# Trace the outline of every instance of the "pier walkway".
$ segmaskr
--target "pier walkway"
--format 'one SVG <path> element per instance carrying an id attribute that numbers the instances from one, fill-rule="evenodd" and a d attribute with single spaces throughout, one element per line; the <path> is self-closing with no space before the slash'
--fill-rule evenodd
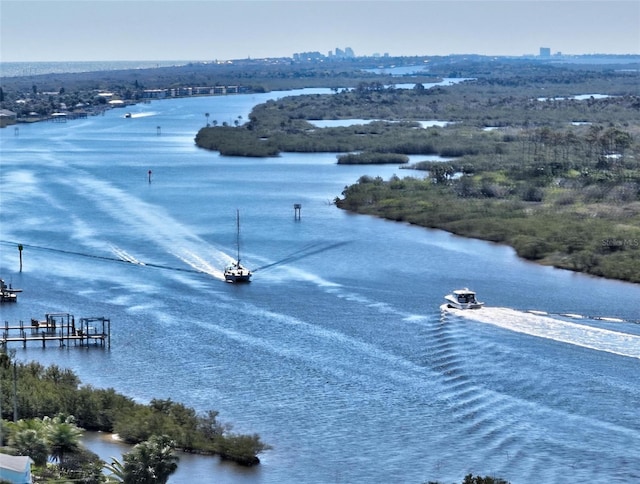
<path id="1" fill-rule="evenodd" d="M 96 317 L 81 318 L 77 325 L 73 315 L 66 313 L 47 313 L 44 320 L 31 319 L 29 325 L 20 320 L 19 325 L 10 325 L 6 320 L 1 327 L 0 345 L 6 348 L 9 343 L 22 343 L 25 349 L 28 342 L 40 342 L 44 349 L 48 343 L 57 343 L 61 347 L 67 346 L 72 343 L 76 346 L 97 346 L 111 348 L 111 326 L 109 318 Z"/>

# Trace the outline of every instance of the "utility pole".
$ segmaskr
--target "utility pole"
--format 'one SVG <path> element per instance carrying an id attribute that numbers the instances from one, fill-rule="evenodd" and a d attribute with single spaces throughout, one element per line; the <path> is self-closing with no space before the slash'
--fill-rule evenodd
<path id="1" fill-rule="evenodd" d="M 17 372 L 16 363 L 14 360 L 13 365 L 13 421 L 16 422 L 18 421 L 17 394 Z"/>
<path id="2" fill-rule="evenodd" d="M 24 245 L 20 244 L 18 246 L 19 253 L 20 271 L 21 273 L 22 271 L 22 256 L 23 246 Z"/>

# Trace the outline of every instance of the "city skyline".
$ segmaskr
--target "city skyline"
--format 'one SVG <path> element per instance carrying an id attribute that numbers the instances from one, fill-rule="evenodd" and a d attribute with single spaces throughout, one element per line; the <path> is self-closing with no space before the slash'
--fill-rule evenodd
<path id="1" fill-rule="evenodd" d="M 538 55 L 540 47 L 549 47 L 552 55 L 558 52 L 569 55 L 598 54 L 640 54 L 640 2 L 624 0 L 568 0 L 554 1 L 504 0 L 368 1 L 301 0 L 293 1 L 254 0 L 139 0 L 132 2 L 117 0 L 0 0 L 0 61 L 197 60 L 220 60 L 269 57 L 289 57 L 298 52 L 327 52 L 351 47 L 358 57 L 386 53 L 393 56 L 471 54 L 506 56 Z"/>

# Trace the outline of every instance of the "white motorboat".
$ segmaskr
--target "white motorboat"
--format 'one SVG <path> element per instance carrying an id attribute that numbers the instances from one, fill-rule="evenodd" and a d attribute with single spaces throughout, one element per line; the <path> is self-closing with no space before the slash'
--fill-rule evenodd
<path id="1" fill-rule="evenodd" d="M 445 296 L 446 306 L 450 308 L 461 309 L 479 309 L 483 307 L 484 303 L 477 300 L 475 292 L 468 289 L 467 287 L 463 289 L 454 290 L 450 295 Z"/>

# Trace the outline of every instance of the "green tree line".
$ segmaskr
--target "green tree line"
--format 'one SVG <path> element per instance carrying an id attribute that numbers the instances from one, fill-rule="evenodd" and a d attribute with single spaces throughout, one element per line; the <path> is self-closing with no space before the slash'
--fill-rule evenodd
<path id="1" fill-rule="evenodd" d="M 84 431 L 76 425 L 74 417 L 60 414 L 52 418 L 46 417 L 41 419 L 35 418 L 6 423 L 2 420 L 2 429 L 8 443 L 2 450 L 16 455 L 29 456 L 33 463 L 32 472 L 35 482 L 80 482 L 89 483 L 162 484 L 166 483 L 170 475 L 177 470 L 179 459 L 175 454 L 175 442 L 165 435 L 155 435 L 133 447 L 131 451 L 124 454 L 123 461 L 113 458 L 108 464 L 102 461 L 98 456 L 81 445 L 81 438 Z"/>
<path id="2" fill-rule="evenodd" d="M 219 421 L 217 412 L 213 410 L 200 414 L 193 409 L 171 400 L 154 399 L 148 404 L 138 403 L 112 389 L 100 389 L 87 385 L 82 385 L 78 377 L 70 370 L 53 365 L 46 367 L 36 362 L 20 363 L 3 349 L 0 353 L 0 401 L 3 419 L 0 445 L 15 444 L 15 429 L 24 430 L 30 428 L 28 423 L 25 428 L 15 422 L 46 421 L 61 415 L 71 419 L 68 423 L 85 430 L 101 431 L 118 434 L 123 441 L 130 444 L 138 444 L 158 436 L 166 436 L 176 449 L 218 456 L 237 463 L 250 466 L 259 463 L 258 454 L 269 448 L 257 434 L 248 435 L 233 433 L 231 425 Z M 49 445 L 49 454 L 62 460 L 66 459 L 66 452 L 57 456 L 55 449 Z M 73 435 L 73 429 L 70 425 L 64 430 Z M 39 436 L 46 440 L 46 432 L 40 432 Z M 15 421 L 10 426 L 5 423 L 9 420 Z"/>

